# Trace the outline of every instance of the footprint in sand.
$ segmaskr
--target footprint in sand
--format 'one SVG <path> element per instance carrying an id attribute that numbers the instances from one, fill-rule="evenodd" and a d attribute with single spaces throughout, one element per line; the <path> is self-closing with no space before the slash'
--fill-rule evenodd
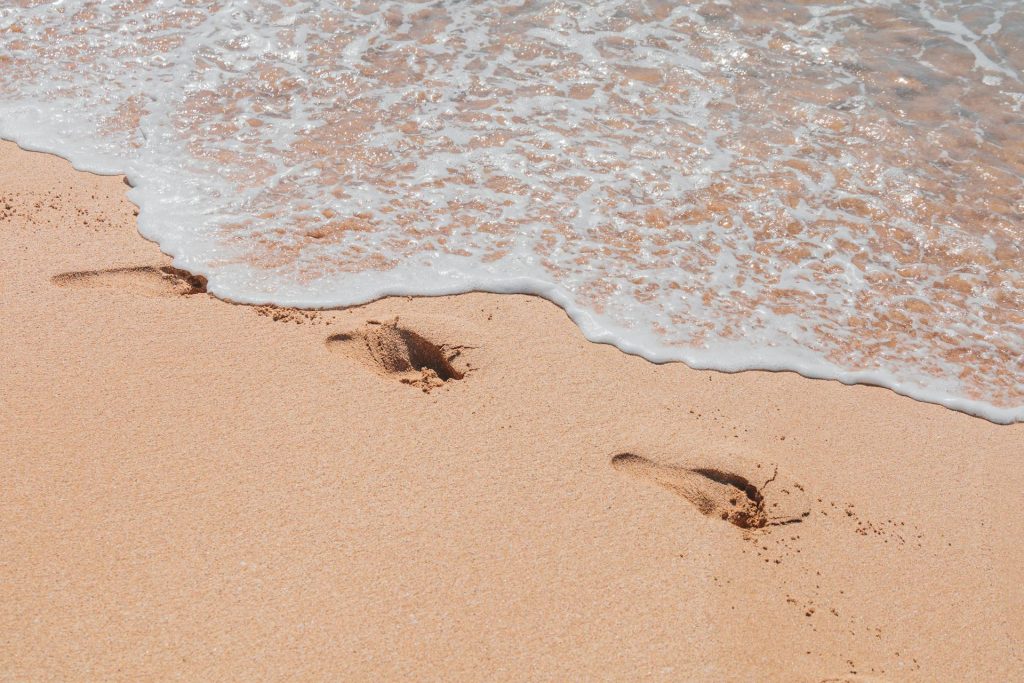
<path id="1" fill-rule="evenodd" d="M 388 323 L 370 321 L 359 329 L 352 332 L 333 335 L 325 340 L 328 349 L 349 355 L 386 376 L 396 377 L 403 383 L 416 386 L 426 392 L 450 382 L 463 379 L 465 372 L 452 363 L 460 354 L 460 346 L 442 344 L 435 344 L 416 332 L 400 325 L 396 320 Z"/>
<path id="2" fill-rule="evenodd" d="M 186 271 L 168 266 L 140 266 L 136 267 L 62 273 L 51 278 L 52 282 L 60 287 L 126 290 L 146 296 L 157 297 L 188 296 L 206 292 L 206 281 L 203 277 L 190 274 Z"/>
<path id="3" fill-rule="evenodd" d="M 777 472 L 757 483 L 754 476 L 744 476 L 714 465 L 701 465 L 685 466 L 662 464 L 632 453 L 622 453 L 613 457 L 611 463 L 615 469 L 640 479 L 655 483 L 681 496 L 691 503 L 704 515 L 722 519 L 740 528 L 749 529 L 799 522 L 809 514 L 809 507 L 799 485 L 791 483 L 784 485 L 777 480 Z"/>

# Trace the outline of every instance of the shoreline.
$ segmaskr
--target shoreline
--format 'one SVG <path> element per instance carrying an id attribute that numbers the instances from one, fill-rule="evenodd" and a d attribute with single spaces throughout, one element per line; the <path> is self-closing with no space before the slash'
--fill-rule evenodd
<path id="1" fill-rule="evenodd" d="M 308 310 L 341 310 L 369 305 L 389 298 L 408 297 L 426 298 L 459 296 L 465 294 L 519 295 L 537 297 L 558 306 L 592 343 L 605 344 L 658 365 L 680 362 L 692 370 L 730 374 L 750 372 L 793 373 L 806 379 L 836 382 L 849 386 L 859 385 L 884 388 L 900 396 L 935 405 L 998 425 L 1024 424 L 1024 404 L 1011 407 L 948 392 L 944 389 L 915 387 L 908 381 L 898 381 L 888 369 L 847 370 L 822 357 L 816 357 L 801 346 L 779 353 L 773 349 L 757 348 L 758 361 L 724 365 L 720 357 L 710 361 L 708 351 L 685 347 L 660 346 L 645 348 L 643 344 L 625 340 L 626 330 L 595 322 L 593 311 L 574 304 L 558 285 L 522 276 L 500 281 L 493 287 L 467 289 L 461 286 L 448 283 L 411 293 L 399 286 L 384 289 L 383 293 L 357 303 L 336 305 L 304 305 L 298 302 L 280 304 L 262 300 L 246 301 L 210 293 L 225 303 L 249 306 L 270 305 Z M 78 172 L 101 176 L 123 178 L 127 187 L 134 187 L 123 173 L 111 170 L 91 171 L 56 152 L 50 146 L 15 142 L 0 131 L 0 144 L 13 144 L 26 152 L 53 156 L 69 164 Z M 751 355 L 751 349 L 737 345 L 717 355 Z M 363 281 L 354 286 L 361 291 L 368 289 Z M 103 169 L 114 169 L 113 162 L 107 162 Z M 156 240 L 142 238 L 148 241 L 160 247 Z M 196 272 L 205 278 L 207 273 Z"/>
<path id="2" fill-rule="evenodd" d="M 400 287 L 393 287 L 365 301 L 339 305 L 321 305 L 282 304 L 261 300 L 243 301 L 213 293 L 211 295 L 226 303 L 247 306 L 275 306 L 280 308 L 325 311 L 358 308 L 391 298 L 428 298 L 458 296 L 465 294 L 520 295 L 537 297 L 560 308 L 590 343 L 609 345 L 626 354 L 638 357 L 654 364 L 681 363 L 694 370 L 711 371 L 732 374 L 752 371 L 793 373 L 805 379 L 832 381 L 849 386 L 862 385 L 882 388 L 912 400 L 939 406 L 999 425 L 1024 424 L 1024 406 L 1012 407 L 999 406 L 976 398 L 949 394 L 942 389 L 914 387 L 907 381 L 898 381 L 885 369 L 849 370 L 813 355 L 797 358 L 808 350 L 796 347 L 779 355 L 773 350 L 758 348 L 759 361 L 724 365 L 720 358 L 709 362 L 707 352 L 691 348 L 655 347 L 645 349 L 642 344 L 626 340 L 624 328 L 608 327 L 595 321 L 593 313 L 574 304 L 558 285 L 527 277 L 518 277 L 499 281 L 492 287 L 475 287 L 470 289 L 454 284 L 445 284 L 412 293 Z M 14 144 L 24 151 L 55 156 L 68 163 L 78 172 L 105 177 L 121 178 L 129 188 L 135 187 L 123 173 L 85 171 L 72 161 L 47 148 L 21 145 L 17 142 L 0 137 L 0 144 Z M 739 346 L 717 355 L 750 355 L 750 349 Z M 358 283 L 357 289 L 366 290 L 366 283 Z M 143 237 L 149 241 L 160 247 L 156 241 Z M 195 273 L 205 279 L 206 273 Z M 768 361 L 769 352 L 774 356 Z"/>
<path id="3" fill-rule="evenodd" d="M 99 677 L 240 677 L 641 678 L 653 680 L 1009 680 L 1024 673 L 1024 591 L 1021 587 L 1024 424 L 1002 426 L 876 387 L 810 380 L 791 372 L 694 370 L 680 363 L 655 364 L 586 339 L 561 308 L 536 296 L 483 294 L 387 299 L 348 309 L 313 311 L 225 304 L 170 268 L 170 259 L 139 235 L 121 178 L 75 172 L 66 160 L 0 143 L 0 212 L 6 240 L 0 295 L 3 310 L 0 445 L 6 482 L 0 516 L 8 533 L 0 545 L 0 629 L 9 636 L 0 651 L 0 678 Z"/>

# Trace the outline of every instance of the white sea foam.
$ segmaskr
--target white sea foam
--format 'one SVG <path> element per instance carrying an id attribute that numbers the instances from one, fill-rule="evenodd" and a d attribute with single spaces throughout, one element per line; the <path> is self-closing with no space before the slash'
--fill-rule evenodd
<path id="1" fill-rule="evenodd" d="M 439 294 L 478 290 L 537 293 L 564 307 L 588 337 L 658 361 L 680 360 L 700 368 L 795 370 L 805 375 L 886 386 L 903 394 L 1003 423 L 1024 420 L 1024 17 L 1015 0 L 898 2 L 858 0 L 843 3 L 610 1 L 346 2 L 263 0 L 16 0 L 0 7 L 0 134 L 29 148 L 58 153 L 90 172 L 128 174 L 142 232 L 175 257 L 176 265 L 207 276 L 213 294 L 236 301 L 314 307 L 352 305 L 390 294 Z"/>

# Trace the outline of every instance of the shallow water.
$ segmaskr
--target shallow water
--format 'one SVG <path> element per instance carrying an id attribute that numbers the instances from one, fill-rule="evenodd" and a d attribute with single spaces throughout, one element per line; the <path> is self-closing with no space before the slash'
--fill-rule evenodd
<path id="1" fill-rule="evenodd" d="M 68 158 L 85 170 L 128 173 L 143 233 L 175 257 L 175 265 L 207 276 L 213 293 L 236 301 L 317 307 L 360 303 L 388 294 L 436 294 L 478 289 L 538 293 L 564 306 L 589 337 L 648 357 L 716 369 L 790 369 L 812 376 L 875 384 L 1000 422 L 1024 421 L 1024 9 L 1017 0 L 892 2 L 550 2 L 397 2 L 9 0 L 0 9 L 0 135 Z"/>

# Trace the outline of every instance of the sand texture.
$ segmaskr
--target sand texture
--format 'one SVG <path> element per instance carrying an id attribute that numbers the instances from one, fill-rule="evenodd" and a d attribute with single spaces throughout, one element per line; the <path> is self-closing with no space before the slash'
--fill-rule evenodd
<path id="1" fill-rule="evenodd" d="M 305 679 L 344 680 L 1007 680 L 1024 679 L 1024 425 L 1003 427 L 877 388 L 808 380 L 789 373 L 722 374 L 651 363 L 587 341 L 559 308 L 536 297 L 487 295 L 387 300 L 348 310 L 314 312 L 234 305 L 216 299 L 137 233 L 122 179 L 78 173 L 62 160 L 0 144 L 0 529 L 0 680 Z"/>

